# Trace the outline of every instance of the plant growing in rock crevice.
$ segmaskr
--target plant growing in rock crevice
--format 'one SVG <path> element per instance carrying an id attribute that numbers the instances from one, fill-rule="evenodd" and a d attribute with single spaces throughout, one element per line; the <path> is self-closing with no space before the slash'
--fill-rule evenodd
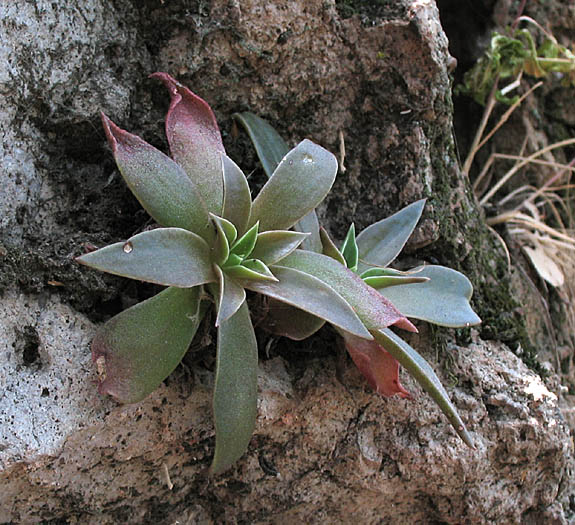
<path id="1" fill-rule="evenodd" d="M 438 292 L 438 287 L 424 288 L 437 277 L 429 267 L 411 275 L 382 268 L 381 247 L 389 239 L 385 224 L 395 224 L 393 217 L 363 231 L 357 239 L 351 233 L 341 253 L 319 229 L 314 210 L 330 190 L 338 170 L 334 155 L 307 139 L 289 151 L 277 137 L 270 144 L 254 141 L 270 178 L 253 201 L 243 171 L 226 156 L 215 117 L 207 104 L 165 73 L 154 74 L 170 90 L 171 102 L 165 123 L 172 159 L 102 115 L 103 124 L 121 174 L 144 208 L 161 227 L 79 257 L 78 262 L 103 271 L 169 287 L 157 295 L 115 316 L 99 329 L 91 347 L 100 372 L 100 390 L 123 402 L 137 402 L 150 393 L 171 373 L 184 356 L 210 303 L 216 305 L 217 353 L 213 406 L 216 431 L 216 446 L 211 472 L 223 472 L 245 452 L 254 428 L 257 409 L 257 346 L 246 298 L 247 289 L 289 305 L 289 309 L 311 322 L 310 334 L 327 321 L 342 334 L 358 366 L 378 390 L 389 396 L 380 373 L 388 373 L 378 354 L 393 356 L 388 361 L 395 377 L 400 362 L 436 400 L 462 438 L 470 445 L 471 440 L 435 373 L 419 355 L 388 328 L 392 326 L 416 331 L 410 321 L 385 295 L 384 283 L 409 282 L 416 300 L 403 302 L 409 316 L 420 317 L 426 313 L 408 310 L 424 296 Z M 467 280 L 455 272 L 453 290 L 468 325 L 478 321 L 467 303 L 472 290 Z M 419 217 L 424 203 L 420 201 L 402 213 L 409 216 L 409 226 L 401 230 L 400 250 Z M 406 395 L 398 380 L 396 392 Z M 363 268 L 374 263 L 377 269 Z"/>

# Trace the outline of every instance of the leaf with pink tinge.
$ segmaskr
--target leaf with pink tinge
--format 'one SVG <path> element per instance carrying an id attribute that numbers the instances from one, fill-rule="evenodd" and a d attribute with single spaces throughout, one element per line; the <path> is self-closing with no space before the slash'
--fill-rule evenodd
<path id="1" fill-rule="evenodd" d="M 276 299 L 301 309 L 325 320 L 333 325 L 360 337 L 373 339 L 350 305 L 329 285 L 313 276 L 296 269 L 279 266 L 270 267 L 279 282 L 261 281 L 246 281 L 241 283 L 245 288 Z"/>
<path id="2" fill-rule="evenodd" d="M 342 296 L 353 309 L 365 325 L 370 331 L 385 328 L 393 325 L 409 331 L 417 331 L 405 316 L 389 301 L 383 297 L 380 293 L 363 282 L 360 277 L 338 262 L 330 257 L 313 252 L 301 250 L 297 250 L 280 261 L 279 265 L 300 270 L 319 279 L 327 284 Z M 275 266 L 271 269 L 275 273 Z"/>
<path id="3" fill-rule="evenodd" d="M 100 328 L 92 343 L 92 359 L 98 366 L 100 378 L 99 391 L 103 394 L 109 394 L 121 402 L 130 403 L 140 401 L 159 386 L 164 379 L 175 369 L 185 354 L 195 334 L 202 317 L 203 312 L 200 306 L 201 286 L 189 289 L 168 288 L 157 295 L 122 312 L 111 319 Z"/>
<path id="4" fill-rule="evenodd" d="M 177 163 L 181 165 L 190 178 L 197 186 L 200 194 L 207 205 L 209 211 L 221 216 L 223 201 L 223 186 L 221 154 L 225 152 L 220 133 L 215 117 L 209 105 L 202 99 L 193 93 L 166 73 L 159 72 L 154 74 L 150 77 L 161 80 L 170 92 L 171 102 L 166 118 L 166 133 L 172 156 Z"/>
<path id="5" fill-rule="evenodd" d="M 206 207 L 196 186 L 177 163 L 139 137 L 121 129 L 102 113 L 102 120 L 105 131 L 119 169 L 129 188 L 152 218 L 162 226 L 185 228 L 209 240 L 213 235 Z"/>
<path id="6" fill-rule="evenodd" d="M 348 333 L 340 332 L 344 338 L 346 347 L 353 361 L 364 376 L 372 388 L 378 393 L 386 397 L 390 397 L 396 394 L 403 398 L 411 398 L 410 394 L 401 384 L 399 380 L 399 362 L 393 357 L 380 345 L 376 342 L 358 338 Z"/>

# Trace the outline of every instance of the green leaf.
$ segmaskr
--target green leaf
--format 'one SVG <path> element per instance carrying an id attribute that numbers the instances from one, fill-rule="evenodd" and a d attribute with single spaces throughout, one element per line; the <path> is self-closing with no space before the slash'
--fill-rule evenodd
<path id="1" fill-rule="evenodd" d="M 281 265 L 299 270 L 315 277 L 326 283 L 345 299 L 351 306 L 362 322 L 370 331 L 388 327 L 392 325 L 414 331 L 415 329 L 400 311 L 377 291 L 363 282 L 361 278 L 350 270 L 333 259 L 324 255 L 302 250 L 296 250 L 281 261 Z M 273 266 L 272 270 L 277 277 L 281 279 Z"/>
<path id="2" fill-rule="evenodd" d="M 249 256 L 252 252 L 255 246 L 257 240 L 259 225 L 259 223 L 256 223 L 239 239 L 232 246 L 230 252 L 238 256 L 242 259 L 244 259 Z"/>
<path id="3" fill-rule="evenodd" d="M 265 316 L 261 323 L 262 328 L 275 335 L 284 336 L 297 341 L 308 338 L 320 329 L 325 324 L 324 320 L 298 308 L 271 298 L 269 298 L 264 309 Z"/>
<path id="4" fill-rule="evenodd" d="M 144 208 L 156 222 L 163 226 L 184 228 L 200 235 L 207 240 L 211 240 L 213 236 L 206 206 L 197 188 L 179 165 L 167 156 L 138 137 L 120 129 L 102 113 L 102 120 L 105 131 L 119 169 L 128 186 Z"/>
<path id="5" fill-rule="evenodd" d="M 282 138 L 268 122 L 249 112 L 235 114 L 234 117 L 247 131 L 253 143 L 263 168 L 268 177 L 271 177 L 280 162 L 289 151 L 289 147 Z M 302 244 L 304 249 L 321 253 L 321 242 L 319 236 L 319 223 L 315 211 L 311 210 L 294 225 L 294 230 L 304 233 L 310 233 L 310 235 Z"/>
<path id="6" fill-rule="evenodd" d="M 187 289 L 168 288 L 157 295 L 122 312 L 111 319 L 99 329 L 92 343 L 92 357 L 101 371 L 99 390 L 101 394 L 109 394 L 121 402 L 130 403 L 140 401 L 160 385 L 163 380 L 175 369 L 185 354 L 195 334 L 203 314 L 200 308 L 201 286 Z"/>
<path id="7" fill-rule="evenodd" d="M 233 116 L 246 130 L 256 149 L 257 154 L 268 177 L 270 177 L 289 150 L 288 146 L 281 136 L 277 132 L 268 122 L 252 113 L 247 112 L 233 114 Z"/>
<path id="8" fill-rule="evenodd" d="M 429 281 L 429 278 L 415 275 L 382 275 L 384 276 L 363 277 L 364 282 L 377 290 L 393 286 L 419 283 L 423 283 Z"/>
<path id="9" fill-rule="evenodd" d="M 253 271 L 257 273 L 262 276 L 265 276 L 269 278 L 269 280 L 277 281 L 277 280 L 266 264 L 260 260 L 251 258 L 253 259 L 247 259 L 242 262 L 241 266 L 245 268 Z"/>
<path id="10" fill-rule="evenodd" d="M 227 261 L 230 253 L 230 243 L 233 243 L 237 235 L 237 232 L 234 226 L 230 222 L 211 213 L 209 214 L 216 227 L 217 233 L 217 237 L 213 248 L 214 252 L 213 259 L 217 264 L 222 264 Z"/>
<path id="11" fill-rule="evenodd" d="M 227 219 L 236 226 L 241 235 L 244 233 L 248 223 L 251 210 L 251 195 L 248 182 L 244 174 L 238 166 L 227 156 L 223 154 L 222 158 L 224 179 L 224 196 L 222 216 Z"/>
<path id="12" fill-rule="evenodd" d="M 242 282 L 243 286 L 248 289 L 268 296 L 301 309 L 323 319 L 340 328 L 360 337 L 371 339 L 372 337 L 351 307 L 342 297 L 327 284 L 314 277 L 296 269 L 273 265 L 272 270 L 279 282 L 248 281 Z"/>
<path id="13" fill-rule="evenodd" d="M 160 228 L 135 235 L 125 242 L 119 242 L 81 256 L 75 259 L 80 263 L 102 271 L 131 278 L 163 285 L 187 288 L 214 281 L 216 277 L 213 273 L 209 247 L 202 238 L 189 231 L 178 228 Z"/>
<path id="14" fill-rule="evenodd" d="M 250 225 L 260 221 L 260 227 L 262 231 L 288 229 L 318 205 L 328 193 L 335 179 L 337 171 L 337 162 L 335 158 L 330 152 L 308 140 L 304 140 L 286 155 L 253 202 Z"/>
<path id="15" fill-rule="evenodd" d="M 376 340 L 382 346 L 398 361 L 434 400 L 450 422 L 458 434 L 467 445 L 474 448 L 472 440 L 455 408 L 452 404 L 447 393 L 433 370 L 424 358 L 419 354 L 409 345 L 390 330 L 386 329 L 372 333 Z"/>
<path id="16" fill-rule="evenodd" d="M 150 76 L 161 80 L 170 92 L 171 102 L 166 118 L 166 133 L 172 156 L 196 185 L 203 200 L 207 205 L 207 210 L 218 215 L 222 215 L 223 191 L 223 186 L 221 154 L 225 152 L 220 133 L 214 114 L 208 104 L 170 76 L 165 73 L 156 73 Z"/>
<path id="17" fill-rule="evenodd" d="M 267 267 L 261 263 L 263 266 L 253 263 L 253 260 L 242 261 L 242 264 L 233 266 L 226 266 L 222 269 L 228 276 L 238 280 L 261 281 L 277 281 L 277 279 Z"/>
<path id="18" fill-rule="evenodd" d="M 419 220 L 425 204 L 425 198 L 409 205 L 393 215 L 369 226 L 358 235 L 356 240 L 359 251 L 359 263 L 358 268 L 360 273 L 364 271 L 370 266 L 376 266 L 385 267 L 391 263 L 401 251 L 414 229 Z"/>
<path id="19" fill-rule="evenodd" d="M 296 249 L 309 234 L 290 231 L 281 230 L 277 231 L 269 231 L 258 234 L 256 243 L 251 255 L 252 258 L 258 259 L 268 265 L 276 263 Z"/>
<path id="20" fill-rule="evenodd" d="M 355 231 L 355 227 L 352 222 L 348 231 L 345 239 L 341 248 L 341 252 L 345 260 L 347 266 L 350 270 L 355 272 L 358 267 L 358 247 L 356 243 Z"/>
<path id="21" fill-rule="evenodd" d="M 210 470 L 212 474 L 219 474 L 227 469 L 244 454 L 247 449 L 254 429 L 257 412 L 257 379 L 258 361 L 257 344 L 247 305 L 246 301 L 230 319 L 221 323 L 218 333 L 217 360 L 213 404 L 216 433 L 216 443 L 214 457 Z"/>
<path id="22" fill-rule="evenodd" d="M 427 321 L 438 325 L 450 327 L 465 327 L 478 324 L 482 321 L 472 309 L 469 303 L 473 290 L 471 283 L 464 275 L 454 270 L 440 266 L 428 265 L 416 269 L 418 276 L 430 278 L 427 282 L 383 289 L 380 293 L 387 298 L 406 316 Z"/>
<path id="23" fill-rule="evenodd" d="M 322 244 L 322 248 L 321 253 L 337 261 L 344 266 L 347 266 L 346 260 L 331 238 L 326 230 L 322 226 L 320 229 L 320 237 Z"/>
<path id="24" fill-rule="evenodd" d="M 238 284 L 218 267 L 220 266 L 215 265 L 215 271 L 218 276 L 219 286 L 218 311 L 215 326 L 219 326 L 233 316 L 245 301 L 246 295 L 244 288 Z"/>

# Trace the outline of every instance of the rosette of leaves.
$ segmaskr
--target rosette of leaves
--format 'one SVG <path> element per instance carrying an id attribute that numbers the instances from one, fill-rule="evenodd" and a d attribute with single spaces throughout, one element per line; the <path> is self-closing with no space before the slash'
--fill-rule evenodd
<path id="1" fill-rule="evenodd" d="M 282 261 L 282 265 L 309 273 L 326 282 L 336 283 L 343 279 L 352 280 L 350 276 L 344 278 L 341 268 L 345 268 L 357 280 L 369 285 L 375 297 L 383 297 L 390 301 L 405 317 L 422 320 L 441 326 L 456 328 L 468 327 L 482 322 L 469 304 L 473 289 L 467 277 L 452 269 L 437 265 L 426 265 L 403 272 L 388 267 L 400 253 L 419 221 L 426 201 L 420 200 L 404 208 L 395 214 L 367 227 L 357 237 L 353 223 L 339 249 L 323 228 L 311 231 L 316 241 L 309 251 L 296 250 Z M 336 326 L 344 341 L 349 354 L 372 388 L 384 396 L 411 397 L 399 381 L 400 363 L 433 398 L 465 442 L 472 447 L 472 441 L 445 390 L 431 367 L 419 353 L 388 328 L 377 328 L 361 315 L 361 305 L 346 296 L 373 335 L 373 340 L 362 339 Z M 251 137 L 266 174 L 270 175 L 288 147 L 276 130 L 264 120 L 251 113 L 247 112 L 234 115 Z M 263 326 L 273 333 L 297 340 L 310 336 L 326 322 L 306 312 L 287 309 L 272 303 L 268 311 L 268 320 Z M 401 328 L 412 329 L 403 321 Z"/>
<path id="2" fill-rule="evenodd" d="M 182 360 L 210 304 L 215 304 L 218 333 L 213 408 L 216 442 L 211 471 L 218 474 L 234 463 L 246 450 L 255 425 L 257 409 L 257 346 L 246 298 L 248 289 L 293 307 L 293 311 L 331 324 L 347 336 L 363 341 L 397 337 L 386 332 L 391 325 L 413 330 L 413 325 L 386 298 L 340 262 L 315 251 L 321 246 L 314 209 L 331 189 L 338 168 L 334 155 L 306 139 L 275 162 L 269 179 L 253 201 L 245 174 L 225 153 L 217 123 L 209 105 L 164 72 L 151 75 L 163 82 L 170 92 L 171 102 L 165 122 L 171 157 L 114 124 L 107 116 L 101 115 L 105 131 L 119 170 L 128 186 L 159 227 L 78 257 L 78 262 L 99 270 L 168 287 L 157 295 L 118 314 L 102 326 L 92 342 L 92 354 L 100 375 L 99 390 L 125 403 L 138 402 L 159 386 Z M 312 251 L 296 249 L 305 242 Z M 311 265 L 325 265 L 326 274 Z"/>

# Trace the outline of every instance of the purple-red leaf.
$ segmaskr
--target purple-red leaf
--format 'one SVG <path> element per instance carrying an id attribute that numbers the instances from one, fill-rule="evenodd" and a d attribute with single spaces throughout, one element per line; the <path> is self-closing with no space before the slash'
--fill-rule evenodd
<path id="1" fill-rule="evenodd" d="M 121 129 L 102 113 L 102 120 L 105 131 L 119 169 L 129 188 L 152 218 L 162 226 L 184 228 L 209 240 L 213 235 L 206 207 L 196 187 L 179 165 L 167 156 L 140 138 Z"/>
<path id="2" fill-rule="evenodd" d="M 177 163 L 181 165 L 190 178 L 197 186 L 200 194 L 207 205 L 209 211 L 221 216 L 223 201 L 223 186 L 221 154 L 225 152 L 220 133 L 215 117 L 209 105 L 202 99 L 193 93 L 166 73 L 159 72 L 154 74 L 150 77 L 161 80 L 170 92 L 171 102 L 166 118 L 166 133 L 172 156 Z"/>
<path id="3" fill-rule="evenodd" d="M 372 388 L 378 393 L 386 397 L 390 397 L 396 394 L 403 398 L 411 398 L 410 394 L 401 384 L 399 380 L 399 362 L 392 356 L 380 345 L 376 342 L 358 338 L 348 333 L 341 332 L 344 337 L 346 347 L 353 361 L 364 376 Z"/>
<path id="4" fill-rule="evenodd" d="M 376 290 L 365 284 L 360 277 L 331 257 L 313 252 L 298 249 L 280 261 L 279 266 L 288 267 L 299 270 L 315 277 L 327 284 L 345 299 L 355 312 L 369 331 L 383 329 L 392 325 L 409 331 L 418 331 L 411 323 L 391 302 L 386 299 Z"/>

